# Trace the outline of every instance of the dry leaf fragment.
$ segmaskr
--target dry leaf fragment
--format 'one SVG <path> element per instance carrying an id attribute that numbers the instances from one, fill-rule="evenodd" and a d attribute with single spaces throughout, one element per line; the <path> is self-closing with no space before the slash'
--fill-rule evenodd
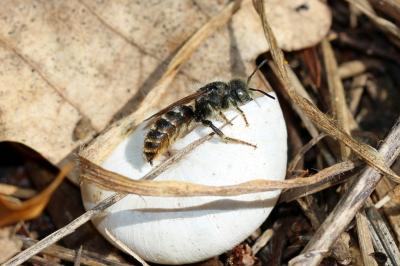
<path id="1" fill-rule="evenodd" d="M 9 197 L 4 196 L 0 196 L 0 226 L 2 226 L 16 222 L 22 220 L 26 220 L 35 218 L 40 215 L 43 210 L 46 206 L 50 199 L 53 193 L 61 183 L 65 177 L 72 169 L 72 163 L 62 168 L 58 175 L 50 185 L 37 195 L 23 202 L 16 201 Z"/>

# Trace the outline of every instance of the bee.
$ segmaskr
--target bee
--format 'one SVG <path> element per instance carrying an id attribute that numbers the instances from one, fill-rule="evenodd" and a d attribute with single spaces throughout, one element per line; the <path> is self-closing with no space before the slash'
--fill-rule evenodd
<path id="1" fill-rule="evenodd" d="M 250 88 L 249 85 L 251 79 L 254 75 L 267 61 L 263 61 L 252 73 L 245 81 L 241 79 L 233 79 L 228 82 L 217 81 L 207 84 L 199 89 L 194 93 L 173 103 L 147 119 L 145 121 L 150 120 L 147 126 L 150 128 L 144 139 L 144 144 L 143 153 L 146 160 L 152 165 L 154 159 L 166 152 L 172 143 L 192 130 L 197 125 L 201 124 L 211 128 L 223 141 L 256 147 L 255 145 L 244 141 L 226 136 L 210 119 L 215 118 L 219 118 L 229 124 L 231 123 L 222 112 L 233 108 L 240 114 L 247 127 L 248 122 L 244 112 L 239 107 L 253 100 L 252 93 L 257 92 L 261 93 L 273 99 L 276 99 L 269 94 L 261 90 Z"/>

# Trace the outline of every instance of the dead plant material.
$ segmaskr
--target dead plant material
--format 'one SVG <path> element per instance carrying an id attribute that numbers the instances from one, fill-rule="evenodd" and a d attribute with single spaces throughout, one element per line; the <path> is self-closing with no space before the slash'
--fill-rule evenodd
<path id="1" fill-rule="evenodd" d="M 35 218 L 40 215 L 46 206 L 50 199 L 53 193 L 61 183 L 72 168 L 71 163 L 62 168 L 59 174 L 49 186 L 41 192 L 35 196 L 23 202 L 17 201 L 10 198 L 11 197 L 0 196 L 0 226 L 11 224 L 21 220 L 27 220 Z"/>
<path id="2" fill-rule="evenodd" d="M 399 248 L 390 231 L 390 230 L 385 221 L 378 211 L 375 208 L 370 200 L 368 200 L 366 206 L 366 210 L 365 208 L 367 218 L 370 223 L 370 230 L 373 236 L 375 246 L 377 246 L 376 242 L 380 242 L 379 246 L 382 246 L 382 250 L 377 250 L 384 253 L 388 255 L 388 260 L 394 265 L 400 265 L 400 253 Z"/>
<path id="3" fill-rule="evenodd" d="M 279 202 L 289 202 L 299 198 L 307 196 L 344 182 L 348 179 L 348 176 L 344 175 L 350 172 L 356 168 L 356 165 L 351 161 L 346 161 L 328 167 L 321 170 L 318 174 L 323 174 L 327 176 L 327 178 L 317 184 L 304 187 L 301 187 L 284 190 L 280 197 Z"/>
<path id="4" fill-rule="evenodd" d="M 148 264 L 132 250 L 129 248 L 122 242 L 113 235 L 106 229 L 106 233 L 109 238 L 113 240 L 113 242 L 119 245 L 125 252 L 133 257 L 138 261 L 140 262 L 142 266 L 149 266 L 149 264 Z"/>
<path id="5" fill-rule="evenodd" d="M 393 23 L 390 21 L 385 19 L 378 16 L 372 8 L 368 1 L 360 0 L 347 0 L 350 4 L 354 6 L 364 14 L 370 18 L 377 26 L 385 32 L 396 38 L 398 40 L 395 43 L 399 44 L 400 38 L 400 31 L 398 27 Z"/>
<path id="6" fill-rule="evenodd" d="M 229 186 L 209 186 L 179 181 L 158 181 L 136 180 L 132 180 L 124 176 L 107 170 L 80 156 L 81 174 L 83 178 L 109 190 L 140 195 L 155 196 L 180 196 L 184 197 L 193 196 L 229 196 L 269 191 L 283 189 L 308 186 L 322 182 L 328 177 L 324 171 L 323 176 L 319 173 L 306 178 L 295 178 L 288 180 L 279 181 L 273 180 L 256 179 L 251 181 Z"/>
<path id="7" fill-rule="evenodd" d="M 368 254 L 370 254 L 374 252 L 374 250 L 372 242 L 371 235 L 369 231 L 367 218 L 365 216 L 365 212 L 366 211 L 362 210 L 361 211 L 357 213 L 356 218 L 357 227 L 358 239 L 364 265 L 371 266 L 377 266 L 377 264 L 373 258 Z"/>
<path id="8" fill-rule="evenodd" d="M 349 119 L 349 111 L 346 102 L 344 90 L 342 82 L 338 72 L 338 65 L 331 45 L 327 39 L 323 40 L 321 45 L 325 68 L 328 85 L 330 93 L 331 105 L 330 105 L 332 114 L 338 125 L 345 133 L 350 134 Z M 346 160 L 350 154 L 350 150 L 346 146 L 344 143 L 340 143 L 340 154 L 342 160 Z"/>
<path id="9" fill-rule="evenodd" d="M 262 233 L 261 236 L 258 237 L 256 241 L 251 248 L 253 254 L 257 254 L 263 247 L 267 245 L 267 244 L 270 240 L 272 238 L 273 234 L 274 233 L 272 229 L 268 229 Z"/>
<path id="10" fill-rule="evenodd" d="M 372 59 L 367 59 L 355 60 L 342 63 L 339 67 L 338 69 L 338 73 L 340 77 L 340 78 L 344 79 L 359 75 L 364 73 L 369 70 L 377 70 L 381 72 L 385 70 L 384 66 L 380 60 Z"/>
<path id="11" fill-rule="evenodd" d="M 317 51 L 317 47 L 312 47 L 303 50 L 299 52 L 300 57 L 301 56 L 302 60 L 305 64 L 309 73 L 312 84 L 318 89 L 321 85 L 321 64 L 319 60 Z"/>
<path id="12" fill-rule="evenodd" d="M 82 249 L 80 258 L 80 262 L 85 265 L 94 266 L 110 265 L 121 266 L 128 266 L 129 264 L 122 263 L 105 258 L 104 258 L 103 254 L 99 254 Z M 69 262 L 73 262 L 77 256 L 77 251 L 70 249 L 57 245 L 51 245 L 42 251 L 41 253 L 47 255 L 61 259 Z M 36 244 L 38 241 L 21 235 L 17 235 L 17 239 L 23 242 L 23 248 L 28 248 Z"/>
<path id="13" fill-rule="evenodd" d="M 16 197 L 16 198 L 20 198 L 24 199 L 33 197 L 36 193 L 37 192 L 31 189 L 22 188 L 7 184 L 0 184 L 0 195 Z"/>
<path id="14" fill-rule="evenodd" d="M 316 137 L 312 138 L 308 143 L 301 148 L 293 158 L 289 164 L 287 170 L 289 173 L 294 171 L 295 170 L 297 165 L 307 151 L 309 150 L 315 145 L 322 139 L 328 135 L 324 134 L 321 134 Z"/>

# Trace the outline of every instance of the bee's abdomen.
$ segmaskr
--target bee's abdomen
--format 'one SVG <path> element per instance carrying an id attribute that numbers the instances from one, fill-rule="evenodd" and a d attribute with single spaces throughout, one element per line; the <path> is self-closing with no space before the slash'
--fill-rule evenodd
<path id="1" fill-rule="evenodd" d="M 143 148 L 144 155 L 147 161 L 151 163 L 158 156 L 164 153 L 173 142 L 184 133 L 185 133 L 187 128 L 188 128 L 194 117 L 194 113 L 192 107 L 181 105 L 183 106 L 178 106 L 167 112 L 160 117 L 154 122 L 146 136 L 144 140 L 144 150 Z"/>

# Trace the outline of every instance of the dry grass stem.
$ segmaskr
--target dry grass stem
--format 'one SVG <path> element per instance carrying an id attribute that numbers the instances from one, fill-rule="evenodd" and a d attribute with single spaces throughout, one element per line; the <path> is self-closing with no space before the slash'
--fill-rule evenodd
<path id="1" fill-rule="evenodd" d="M 76 255 L 74 259 L 74 266 L 80 266 L 81 264 L 81 260 L 82 256 L 83 246 L 81 245 L 79 249 L 76 253 Z"/>
<path id="2" fill-rule="evenodd" d="M 364 92 L 364 88 L 368 79 L 368 74 L 361 74 L 359 75 L 354 77 L 354 78 L 351 85 L 350 96 L 351 100 L 349 106 L 350 112 L 354 115 L 355 115 L 361 100 L 361 98 Z"/>
<path id="3" fill-rule="evenodd" d="M 155 196 L 180 196 L 184 197 L 191 196 L 229 196 L 283 189 L 308 186 L 325 181 L 331 175 L 327 175 L 327 171 L 322 171 L 306 178 L 296 178 L 281 181 L 273 180 L 258 179 L 234 185 L 222 186 L 209 186 L 180 181 L 161 181 L 133 180 L 126 177 L 107 170 L 97 165 L 82 157 L 80 159 L 82 175 L 83 178 L 109 190 L 140 195 Z M 329 169 L 330 174 L 333 169 Z"/>
<path id="4" fill-rule="evenodd" d="M 348 121 L 348 111 L 343 85 L 341 79 L 338 73 L 338 68 L 337 63 L 332 47 L 328 41 L 324 39 L 321 46 L 323 55 L 326 74 L 329 89 L 330 93 L 331 105 L 330 105 L 332 114 L 335 119 L 337 124 L 342 130 L 348 134 L 350 134 L 350 129 Z M 340 143 L 340 154 L 342 160 L 346 160 L 350 154 L 350 150 L 346 146 L 344 143 Z"/>
<path id="5" fill-rule="evenodd" d="M 357 232 L 359 244 L 361 252 L 364 265 L 369 266 L 378 266 L 376 262 L 372 256 L 369 255 L 374 252 L 371 236 L 369 231 L 367 218 L 365 217 L 365 213 L 363 209 L 362 211 L 358 212 L 356 216 Z"/>
<path id="6" fill-rule="evenodd" d="M 323 169 L 318 173 L 325 175 L 327 178 L 323 181 L 319 183 L 305 187 L 301 187 L 289 189 L 284 191 L 279 198 L 279 202 L 289 202 L 305 196 L 310 195 L 343 182 L 347 180 L 348 176 L 343 174 L 355 169 L 355 164 L 351 161 L 346 161 L 331 166 Z"/>
<path id="7" fill-rule="evenodd" d="M 121 241 L 113 235 L 106 229 L 105 231 L 107 236 L 125 252 L 130 255 L 138 261 L 141 265 L 145 266 L 149 266 L 143 259 L 132 250 L 128 247 Z"/>
<path id="8" fill-rule="evenodd" d="M 382 207 L 387 203 L 394 197 L 399 197 L 400 193 L 400 185 L 397 185 L 386 195 L 379 200 L 379 201 L 374 204 L 375 208 L 378 209 Z"/>
<path id="9" fill-rule="evenodd" d="M 357 76 L 364 73 L 369 70 L 373 70 L 384 71 L 384 66 L 380 60 L 374 59 L 362 59 L 360 60 L 355 60 L 346 62 L 341 64 L 338 69 L 338 73 L 341 79 L 351 78 L 352 77 Z"/>
<path id="10" fill-rule="evenodd" d="M 376 8 L 380 10 L 382 12 L 388 15 L 393 18 L 398 22 L 396 23 L 400 23 L 400 2 L 396 0 L 370 0 L 369 2 Z"/>
<path id="11" fill-rule="evenodd" d="M 380 214 L 374 207 L 371 200 L 368 200 L 367 203 L 366 214 L 371 225 L 371 231 L 374 231 L 378 238 L 376 240 L 382 244 L 383 250 L 382 252 L 386 254 L 393 265 L 400 265 L 400 253 L 399 248 L 396 243 L 391 233 L 391 232 L 383 218 Z"/>
<path id="12" fill-rule="evenodd" d="M 295 170 L 297 165 L 302 158 L 305 154 L 308 151 L 314 146 L 322 139 L 327 135 L 323 133 L 321 134 L 320 134 L 316 137 L 312 138 L 308 143 L 301 148 L 293 158 L 289 164 L 287 170 L 289 173 L 294 171 Z"/>

